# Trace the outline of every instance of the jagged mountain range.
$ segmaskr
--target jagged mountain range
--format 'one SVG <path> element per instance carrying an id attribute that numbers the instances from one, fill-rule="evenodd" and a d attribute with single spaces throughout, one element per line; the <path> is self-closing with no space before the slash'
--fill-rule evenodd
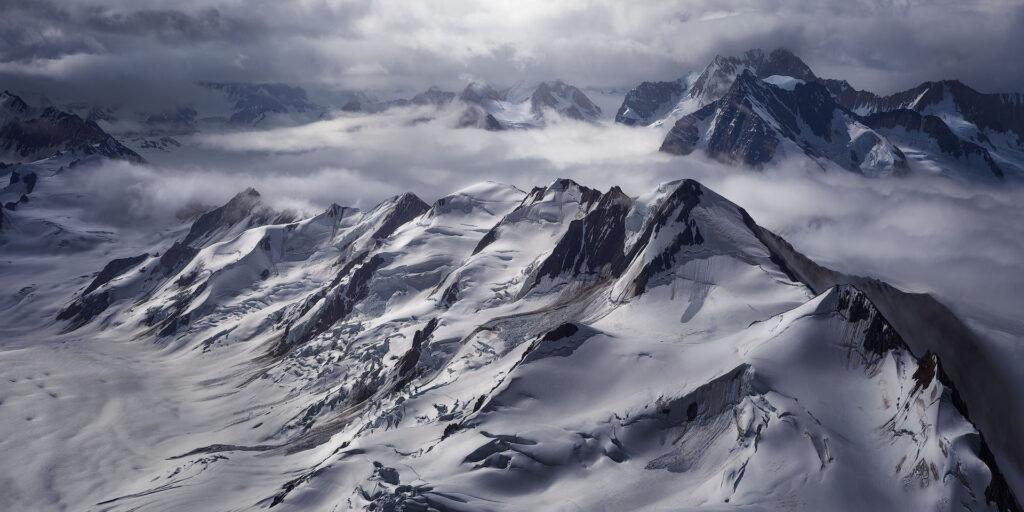
<path id="1" fill-rule="evenodd" d="M 93 155 L 107 158 L 127 160 L 139 163 L 144 161 L 139 155 L 108 134 L 94 122 L 52 107 L 38 108 L 30 106 L 19 97 L 5 90 L 0 96 L 0 163 L 24 163 L 59 156 L 82 158 Z"/>
<path id="2" fill-rule="evenodd" d="M 472 83 L 459 93 L 432 87 L 409 98 L 380 99 L 374 94 L 361 91 L 334 92 L 317 102 L 310 100 L 306 90 L 298 86 L 274 83 L 199 82 L 199 88 L 222 95 L 222 102 L 207 100 L 203 105 L 187 105 L 154 112 L 127 112 L 117 107 L 76 104 L 66 105 L 67 110 L 81 113 L 87 120 L 101 122 L 115 133 L 143 149 L 174 150 L 175 137 L 206 130 L 297 125 L 332 117 L 337 113 L 379 113 L 393 108 L 411 106 L 460 107 L 464 110 L 458 121 L 459 127 L 478 127 L 492 130 L 541 127 L 545 124 L 545 111 L 551 110 L 566 118 L 592 122 L 600 118 L 601 110 L 578 88 L 558 80 L 532 85 L 521 83 L 500 90 L 486 84 Z"/>
<path id="3" fill-rule="evenodd" d="M 965 510 L 1020 510 L 1013 486 L 1024 468 L 1018 436 L 1002 420 L 1003 402 L 990 399 L 1007 381 L 985 370 L 992 367 L 970 332 L 950 311 L 927 295 L 907 294 L 878 281 L 839 274 L 813 263 L 739 207 L 694 180 L 673 181 L 637 197 L 614 187 L 604 193 L 567 179 L 526 191 L 496 183 L 474 185 L 429 204 L 412 194 L 397 195 L 366 211 L 335 205 L 310 218 L 296 218 L 266 206 L 251 188 L 143 250 L 127 247 L 50 292 L 56 303 L 37 299 L 4 306 L 12 319 L 25 308 L 42 308 L 52 320 L 31 332 L 61 340 L 98 340 L 161 347 L 138 365 L 171 374 L 197 413 L 174 407 L 176 417 L 136 430 L 133 417 L 120 420 L 134 441 L 152 444 L 122 468 L 115 457 L 99 483 L 63 487 L 64 499 L 109 510 L 213 509 L 522 510 L 572 503 L 583 509 L 735 508 L 770 511 L 788 507 L 839 510 L 940 508 L 952 503 Z M 34 233 L 32 224 L 49 218 L 44 194 L 31 210 L 13 212 L 22 229 L 2 234 L 9 241 Z M 55 438 L 41 433 L 37 441 L 15 436 L 27 449 Z M 15 407 L 32 396 L 13 393 L 2 405 Z"/>
<path id="4" fill-rule="evenodd" d="M 754 49 L 736 57 L 717 57 L 703 70 L 670 82 L 645 82 L 628 92 L 615 118 L 620 124 L 670 127 L 661 150 L 682 155 L 700 149 L 712 157 L 756 167 L 776 159 L 776 155 L 807 155 L 819 161 L 864 174 L 902 174 L 913 168 L 941 167 L 954 175 L 966 175 L 999 180 L 1024 174 L 1024 124 L 1024 97 L 1020 94 L 982 94 L 957 81 L 929 82 L 909 90 L 884 97 L 854 89 L 847 81 L 818 78 L 804 62 L 790 52 L 779 48 L 769 53 Z"/>
<path id="5" fill-rule="evenodd" d="M 333 92 L 314 101 L 303 87 L 279 83 L 197 82 L 198 99 L 175 107 L 151 111 L 138 111 L 119 106 L 70 103 L 46 108 L 76 116 L 103 128 L 139 153 L 155 155 L 183 148 L 182 138 L 200 133 L 302 125 L 351 113 L 376 114 L 398 107 L 429 106 L 439 109 L 458 109 L 458 115 L 454 116 L 454 127 L 494 130 L 539 128 L 547 124 L 546 113 L 552 111 L 561 117 L 594 123 L 602 117 L 601 109 L 577 87 L 556 80 L 531 85 L 522 82 L 507 88 L 498 89 L 486 84 L 472 82 L 459 93 L 432 87 L 409 98 L 381 99 L 373 93 L 358 90 Z"/>
<path id="6" fill-rule="evenodd" d="M 602 115 L 601 109 L 596 105 L 577 87 L 556 80 L 532 85 L 520 83 L 507 88 L 497 89 L 487 84 L 474 82 L 469 84 L 459 93 L 444 91 L 436 87 L 432 87 L 407 99 L 377 100 L 365 93 L 341 106 L 341 111 L 352 112 L 375 113 L 397 107 L 414 106 L 432 106 L 441 108 L 460 103 L 463 111 L 459 119 L 458 127 L 476 127 L 494 130 L 543 127 L 546 123 L 545 112 L 550 110 L 565 118 L 595 123 Z"/>
<path id="7" fill-rule="evenodd" d="M 680 155 L 698 151 L 719 159 L 756 168 L 792 156 L 807 156 L 823 167 L 832 166 L 868 175 L 900 175 L 916 171 L 985 180 L 1016 179 L 1024 175 L 1024 125 L 1024 97 L 1020 94 L 982 94 L 957 81 L 927 82 L 915 88 L 884 97 L 856 89 L 844 80 L 819 78 L 797 55 L 779 48 L 771 52 L 751 50 L 737 57 L 718 56 L 702 70 L 669 82 L 644 82 L 627 93 L 614 119 L 623 124 L 667 128 L 660 150 Z M 545 126 L 544 112 L 551 110 L 564 117 L 595 123 L 602 112 L 580 89 L 556 80 L 531 86 L 522 83 L 502 90 L 474 82 L 459 93 L 432 88 L 407 99 L 380 100 L 367 93 L 355 91 L 335 94 L 333 107 L 311 102 L 302 88 L 283 84 L 201 83 L 202 88 L 221 95 L 227 103 L 214 113 L 186 106 L 164 111 L 134 115 L 139 119 L 124 124 L 125 113 L 109 107 L 77 105 L 86 122 L 100 122 L 137 151 L 172 151 L 181 147 L 178 136 L 215 128 L 304 124 L 331 116 L 331 112 L 378 113 L 399 106 L 429 106 L 460 109 L 455 126 L 496 130 Z M 26 125 L 8 126 L 3 137 L 39 138 L 25 132 Z M 60 111 L 49 106 L 46 110 L 52 118 Z M 20 150 L 28 155 L 33 149 L 26 146 Z M 70 122 L 51 119 L 50 125 Z M 121 149 L 111 148 L 105 151 L 112 154 Z"/>
<path id="8" fill-rule="evenodd" d="M 666 136 L 660 150 L 685 156 L 699 147 L 711 156 L 752 166 L 768 163 L 780 155 L 803 154 L 833 162 L 846 169 L 872 175 L 885 174 L 905 174 L 908 169 L 907 159 L 900 149 L 838 104 L 823 86 L 799 84 L 789 88 L 761 80 L 745 69 L 734 81 L 725 95 L 695 112 L 679 119 Z"/>

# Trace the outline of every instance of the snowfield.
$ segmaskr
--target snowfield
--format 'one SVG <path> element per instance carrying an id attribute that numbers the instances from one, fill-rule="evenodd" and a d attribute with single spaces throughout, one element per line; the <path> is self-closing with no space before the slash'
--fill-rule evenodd
<path id="1" fill-rule="evenodd" d="M 428 204 L 412 194 L 397 195 L 366 211 L 335 205 L 308 219 L 273 210 L 252 189 L 174 229 L 158 232 L 90 225 L 77 210 L 64 167 L 31 163 L 39 181 L 27 204 L 5 212 L 0 237 L 4 293 L 0 301 L 0 451 L 0 510 L 436 510 L 1017 510 L 1024 477 L 1024 447 L 1003 409 L 1024 410 L 1008 376 L 995 372 L 969 329 L 934 299 L 817 266 L 733 203 L 694 180 L 675 180 L 634 198 L 615 187 L 603 192 L 563 178 L 528 191 L 493 182 L 470 186 Z"/>

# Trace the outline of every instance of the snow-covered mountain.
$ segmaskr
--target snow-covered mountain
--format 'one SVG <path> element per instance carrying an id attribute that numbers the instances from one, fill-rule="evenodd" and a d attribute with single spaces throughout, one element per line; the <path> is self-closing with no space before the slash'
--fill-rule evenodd
<path id="1" fill-rule="evenodd" d="M 897 175 L 905 173 L 908 168 L 906 157 L 897 147 L 836 102 L 826 88 L 818 83 L 774 75 L 760 81 L 747 69 L 733 81 L 726 94 L 701 109 L 678 120 L 666 136 L 660 150 L 684 156 L 699 148 L 712 157 L 751 166 L 760 166 L 779 156 L 801 154 L 837 164 L 846 169 L 868 175 Z"/>
<path id="2" fill-rule="evenodd" d="M 548 109 L 564 117 L 583 121 L 594 122 L 600 118 L 601 110 L 580 89 L 560 81 L 539 83 L 535 88 L 521 84 L 502 90 L 496 90 L 489 85 L 476 83 L 469 84 L 458 96 L 460 100 L 470 105 L 478 107 L 498 121 L 503 128 L 525 128 L 543 126 L 545 122 L 544 113 Z"/>
<path id="3" fill-rule="evenodd" d="M 522 83 L 499 90 L 474 82 L 458 93 L 433 87 L 407 98 L 389 98 L 385 95 L 356 90 L 307 92 L 302 86 L 279 83 L 201 82 L 177 105 L 140 111 L 126 106 L 67 103 L 60 107 L 100 126 L 134 150 L 160 161 L 163 153 L 179 150 L 198 135 L 219 132 L 299 126 L 341 115 L 360 114 L 377 114 L 398 107 L 429 107 L 458 110 L 451 116 L 456 127 L 495 130 L 544 127 L 552 112 L 561 117 L 595 123 L 602 117 L 601 109 L 578 88 L 558 80 L 529 85 Z M 420 121 L 435 117 L 427 111 Z M 168 102 L 169 98 L 160 98 L 155 103 Z"/>
<path id="4" fill-rule="evenodd" d="M 895 139 L 902 139 L 908 147 L 927 150 L 931 146 L 938 146 L 938 151 L 931 151 L 960 161 L 968 160 L 973 168 L 982 172 L 987 170 L 998 176 L 1019 174 L 1024 165 L 1024 94 L 1018 93 L 984 94 L 956 80 L 924 83 L 914 88 L 884 97 L 865 91 L 856 90 L 843 80 L 825 80 L 825 84 L 841 104 L 867 118 L 871 122 L 900 125 L 887 128 L 899 128 L 891 135 Z"/>
<path id="5" fill-rule="evenodd" d="M 345 111 L 375 113 L 391 108 L 413 105 L 443 107 L 457 105 L 464 110 L 459 119 L 459 127 L 476 127 L 492 130 L 543 127 L 546 123 L 545 113 L 551 111 L 562 117 L 593 123 L 600 119 L 601 109 L 596 105 L 578 88 L 557 80 L 552 82 L 542 82 L 536 85 L 521 83 L 500 90 L 483 83 L 470 83 L 460 93 L 448 92 L 433 87 L 408 99 L 381 101 L 367 101 L 354 103 Z"/>
<path id="6" fill-rule="evenodd" d="M 628 92 L 615 118 L 616 122 L 631 125 L 642 125 L 671 126 L 674 121 L 717 100 L 729 92 L 734 80 L 745 71 L 750 71 L 755 77 L 786 76 L 806 81 L 815 80 L 815 76 L 808 66 L 792 53 L 784 49 L 777 49 L 767 54 L 759 49 L 751 49 L 741 56 L 727 57 L 718 55 L 701 71 L 688 74 L 673 82 L 645 82 Z"/>
<path id="7" fill-rule="evenodd" d="M 294 219 L 265 206 L 251 189 L 166 236 L 119 245 L 102 263 L 80 257 L 24 281 L 33 283 L 0 304 L 5 318 L 0 333 L 6 340 L 53 337 L 53 368 L 12 376 L 1 406 L 25 412 L 1 417 L 6 455 L 23 462 L 19 473 L 7 476 L 5 499 L 14 509 L 37 503 L 108 510 L 226 509 L 331 510 L 662 510 L 666 509 L 821 510 L 1018 510 L 1024 460 L 1020 438 L 1007 424 L 1005 410 L 1024 410 L 966 327 L 934 299 L 821 268 L 754 221 L 746 211 L 694 180 L 673 181 L 634 198 L 616 187 L 604 192 L 562 179 L 526 192 L 497 182 L 474 185 L 428 204 L 412 194 L 397 195 L 366 211 L 334 205 L 310 218 Z M 46 195 L 33 210 L 15 210 L 20 231 L 0 233 L 0 243 L 30 269 L 32 225 L 54 220 Z M 75 452 L 103 468 L 84 477 L 51 458 Z M 58 362 L 87 348 L 111 356 L 76 365 L 72 374 Z M 86 382 L 95 389 L 87 397 L 124 396 L 95 414 L 83 394 Z M 65 174 L 39 177 L 56 191 Z M 35 486 L 43 474 L 61 485 Z M 27 414 L 34 429 L 15 429 Z"/>
<path id="8" fill-rule="evenodd" d="M 0 163 L 15 163 L 30 162 L 55 157 L 64 157 L 70 160 L 96 155 L 102 157 L 141 162 L 142 158 L 99 127 L 95 122 L 83 119 L 75 114 L 62 111 L 53 107 L 39 108 L 31 107 L 19 97 L 5 90 L 0 96 Z"/>
<path id="9" fill-rule="evenodd" d="M 687 154 L 700 146 L 713 156 L 754 165 L 764 164 L 774 158 L 776 140 L 786 140 L 819 162 L 828 161 L 846 169 L 874 174 L 899 174 L 916 169 L 962 177 L 1000 180 L 1024 176 L 1024 153 L 1022 144 L 1024 97 L 1019 94 L 982 94 L 957 81 L 929 82 L 910 90 L 884 97 L 855 89 L 843 80 L 818 78 L 805 63 L 789 51 L 778 49 L 768 54 L 760 50 L 751 50 L 738 57 L 716 57 L 702 72 L 688 74 L 674 82 L 646 82 L 628 92 L 615 119 L 621 124 L 671 128 L 662 147 L 669 152 Z M 784 96 L 800 96 L 795 90 L 816 91 L 791 100 L 787 114 L 743 110 L 748 106 L 761 103 L 764 93 L 744 100 L 737 96 L 737 81 L 748 96 L 756 89 L 770 89 Z M 836 119 L 832 132 L 845 134 L 837 145 L 821 126 L 824 119 Z M 732 112 L 714 112 L 725 104 L 733 104 Z M 738 124 L 724 126 L 710 119 L 724 119 Z M 809 128 L 815 137 L 800 136 Z"/>
<path id="10" fill-rule="evenodd" d="M 49 176 L 83 164 L 112 160 L 123 160 L 135 163 L 143 163 L 145 159 L 107 133 L 94 122 L 52 107 L 39 108 L 31 106 L 14 94 L 4 90 L 0 97 L 0 185 L 0 233 L 18 229 L 16 210 L 29 207 L 40 176 Z M 51 221 L 37 226 L 50 233 L 64 229 Z"/>
<path id="11" fill-rule="evenodd" d="M 230 124 L 243 125 L 255 125 L 266 121 L 269 116 L 277 116 L 288 115 L 297 116 L 301 119 L 316 119 L 324 112 L 324 108 L 308 101 L 306 91 L 300 87 L 277 83 L 235 83 L 203 82 L 198 85 L 223 93 L 234 103 L 231 108 L 231 113 L 227 120 Z"/>

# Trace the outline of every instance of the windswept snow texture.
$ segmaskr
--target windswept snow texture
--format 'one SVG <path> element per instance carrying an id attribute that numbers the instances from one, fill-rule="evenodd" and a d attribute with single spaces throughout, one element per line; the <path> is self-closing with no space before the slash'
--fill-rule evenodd
<path id="1" fill-rule="evenodd" d="M 397 195 L 366 211 L 334 205 L 311 218 L 295 219 L 266 207 L 254 189 L 170 232 L 143 237 L 93 229 L 61 211 L 61 173 L 52 172 L 30 208 L 15 210 L 18 229 L 0 233 L 8 274 L 0 310 L 0 358 L 5 380 L 0 392 L 0 508 L 8 510 L 648 510 L 1017 510 L 1022 468 L 1020 440 L 1006 429 L 971 364 L 969 331 L 935 301 L 818 267 L 755 222 L 744 210 L 693 180 L 673 181 L 634 198 L 616 188 L 603 192 L 564 179 L 527 191 L 491 182 L 468 187 L 429 204 L 412 194 Z M 40 247 L 73 245 L 73 258 L 44 257 Z"/>

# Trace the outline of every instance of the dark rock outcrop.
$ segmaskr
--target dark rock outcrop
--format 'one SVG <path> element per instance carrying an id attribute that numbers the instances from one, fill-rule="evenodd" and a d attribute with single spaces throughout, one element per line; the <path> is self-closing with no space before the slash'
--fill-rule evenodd
<path id="1" fill-rule="evenodd" d="M 650 120 L 662 117 L 677 103 L 686 91 L 683 79 L 674 81 L 662 82 L 644 82 L 632 89 L 626 94 L 622 104 L 616 114 L 615 122 L 631 126 L 648 124 Z"/>
<path id="2" fill-rule="evenodd" d="M 87 295 L 96 289 L 122 274 L 127 270 L 136 266 L 148 258 L 149 254 L 142 254 L 137 256 L 124 258 L 115 259 L 109 262 L 86 288 L 81 295 Z"/>
<path id="3" fill-rule="evenodd" d="M 643 294 L 650 279 L 659 273 L 669 269 L 675 264 L 677 254 L 683 247 L 703 244 L 704 240 L 696 223 L 690 216 L 691 212 L 699 203 L 703 190 L 701 184 L 693 180 L 687 179 L 681 182 L 663 202 L 626 258 L 631 263 L 669 223 L 679 223 L 684 226 L 683 230 L 675 235 L 669 245 L 649 261 L 635 278 L 627 298 Z"/>
<path id="4" fill-rule="evenodd" d="M 572 279 L 585 274 L 616 276 L 620 274 L 627 264 L 623 251 L 626 233 L 625 220 L 633 201 L 617 187 L 614 187 L 602 196 L 596 206 L 581 219 L 573 220 L 550 254 L 539 267 L 533 284 L 539 284 L 544 277 L 553 279 L 563 275 Z"/>
<path id="5" fill-rule="evenodd" d="M 401 226 L 428 211 L 431 207 L 415 195 L 410 193 L 405 193 L 387 201 L 393 203 L 393 208 L 379 227 L 371 236 L 375 239 L 381 239 L 389 237 L 392 234 Z"/>

